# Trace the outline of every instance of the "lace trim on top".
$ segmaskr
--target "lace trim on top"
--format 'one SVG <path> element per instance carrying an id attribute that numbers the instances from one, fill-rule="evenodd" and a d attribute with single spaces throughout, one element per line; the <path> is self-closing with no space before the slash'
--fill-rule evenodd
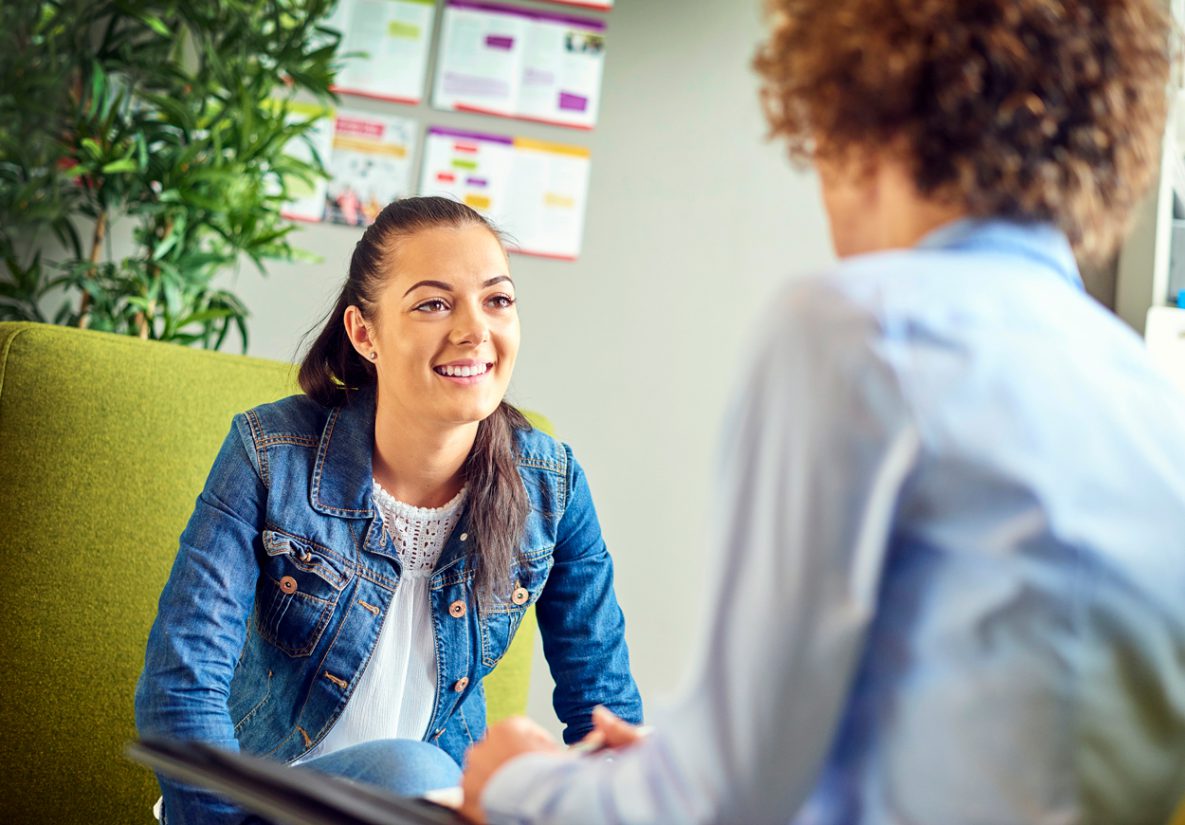
<path id="1" fill-rule="evenodd" d="M 385 526 L 394 543 L 405 573 L 429 573 L 434 569 L 447 540 L 459 522 L 463 505 L 467 492 L 467 487 L 463 487 L 453 499 L 440 508 L 424 508 L 411 505 L 397 499 L 382 488 L 376 480 L 373 484 L 373 494 Z"/>

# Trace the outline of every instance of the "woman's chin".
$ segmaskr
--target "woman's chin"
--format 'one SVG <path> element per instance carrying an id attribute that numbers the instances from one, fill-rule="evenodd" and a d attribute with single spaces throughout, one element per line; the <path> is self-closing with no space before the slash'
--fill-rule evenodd
<path id="1" fill-rule="evenodd" d="M 493 414 L 497 409 L 501 399 L 492 403 L 471 404 L 453 408 L 442 412 L 441 419 L 458 426 L 478 423 Z"/>

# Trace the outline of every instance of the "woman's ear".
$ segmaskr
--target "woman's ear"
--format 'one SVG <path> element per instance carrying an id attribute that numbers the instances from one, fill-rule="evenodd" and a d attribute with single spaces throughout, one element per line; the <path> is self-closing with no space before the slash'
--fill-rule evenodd
<path id="1" fill-rule="evenodd" d="M 366 360 L 373 360 L 372 355 L 375 351 L 374 341 L 369 326 L 363 317 L 360 309 L 355 305 L 349 305 L 345 311 L 343 319 L 346 332 L 355 350 Z"/>

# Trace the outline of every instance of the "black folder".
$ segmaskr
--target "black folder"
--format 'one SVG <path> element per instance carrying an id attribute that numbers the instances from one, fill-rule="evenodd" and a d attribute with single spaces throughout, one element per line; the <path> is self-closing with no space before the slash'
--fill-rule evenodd
<path id="1" fill-rule="evenodd" d="M 297 766 L 290 766 L 260 757 L 226 751 L 202 742 L 180 742 L 154 737 L 146 737 L 128 746 L 126 753 L 130 758 L 180 782 L 214 791 L 240 806 L 273 822 L 289 825 L 457 825 L 466 821 L 453 811 L 423 799 L 397 796 L 379 788 Z"/>

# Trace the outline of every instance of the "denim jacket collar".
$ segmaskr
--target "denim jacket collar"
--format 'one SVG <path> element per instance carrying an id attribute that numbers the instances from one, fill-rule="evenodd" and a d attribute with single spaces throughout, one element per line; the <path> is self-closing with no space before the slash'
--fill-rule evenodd
<path id="1" fill-rule="evenodd" d="M 332 409 L 324 427 L 318 447 L 310 490 L 310 503 L 314 510 L 323 514 L 346 518 L 366 518 L 370 521 L 362 544 L 367 551 L 397 559 L 397 554 L 383 537 L 383 524 L 373 500 L 373 444 L 376 402 L 373 387 L 354 393 L 347 403 Z M 467 504 L 456 529 L 443 550 L 436 569 L 437 573 L 463 559 L 465 547 L 455 536 L 467 532 L 469 510 Z"/>
<path id="2" fill-rule="evenodd" d="M 348 403 L 332 409 L 325 424 L 318 447 L 310 489 L 310 503 L 315 512 L 347 518 L 366 518 L 375 516 L 372 495 L 372 479 L 373 439 L 375 416 L 375 396 L 373 390 L 366 389 L 350 396 Z"/>

